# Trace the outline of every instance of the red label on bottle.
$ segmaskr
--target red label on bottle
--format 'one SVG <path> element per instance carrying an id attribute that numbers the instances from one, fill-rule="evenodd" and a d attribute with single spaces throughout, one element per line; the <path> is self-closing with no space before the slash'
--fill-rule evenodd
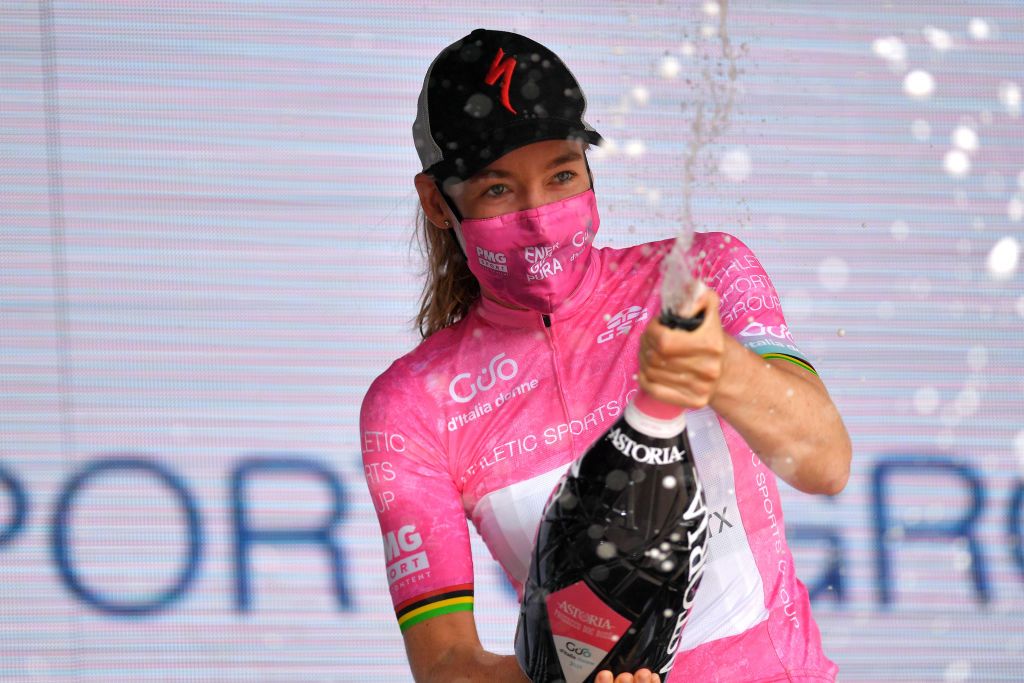
<path id="1" fill-rule="evenodd" d="M 593 671 L 631 625 L 630 621 L 620 615 L 602 601 L 582 580 L 546 596 L 546 607 L 554 641 L 563 673 L 568 683 L 582 683 Z"/>

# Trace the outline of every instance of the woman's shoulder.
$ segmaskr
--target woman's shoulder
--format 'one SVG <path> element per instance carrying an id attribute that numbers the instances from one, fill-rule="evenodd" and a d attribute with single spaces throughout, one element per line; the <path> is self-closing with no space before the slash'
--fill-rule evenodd
<path id="1" fill-rule="evenodd" d="M 372 382 L 364 398 L 363 405 L 365 410 L 367 405 L 382 401 L 417 399 L 422 400 L 423 392 L 430 390 L 429 384 L 431 376 L 442 370 L 458 356 L 458 350 L 464 335 L 467 319 L 463 319 L 452 325 L 436 332 L 418 343 L 413 349 L 396 359 L 379 375 Z"/>

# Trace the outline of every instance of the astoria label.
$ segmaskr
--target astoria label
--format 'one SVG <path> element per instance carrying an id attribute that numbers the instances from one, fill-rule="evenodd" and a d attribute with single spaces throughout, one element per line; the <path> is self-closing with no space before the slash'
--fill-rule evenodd
<path id="1" fill-rule="evenodd" d="M 565 601 L 561 601 L 558 605 L 559 609 L 580 621 L 606 630 L 611 629 L 612 625 L 609 619 L 588 613 L 575 606 Z"/>
<path id="2" fill-rule="evenodd" d="M 611 430 L 606 436 L 612 443 L 616 449 L 640 463 L 658 465 L 665 465 L 680 461 L 684 458 L 685 452 L 674 444 L 670 447 L 656 447 L 637 442 L 617 427 Z"/>

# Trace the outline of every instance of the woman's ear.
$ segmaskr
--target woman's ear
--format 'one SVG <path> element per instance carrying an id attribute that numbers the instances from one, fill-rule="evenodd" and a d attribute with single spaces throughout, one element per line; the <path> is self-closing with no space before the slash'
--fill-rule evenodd
<path id="1" fill-rule="evenodd" d="M 418 173 L 414 178 L 415 185 L 424 213 L 430 222 L 439 228 L 446 229 L 452 227 L 452 219 L 450 215 L 450 211 L 445 202 L 433 179 L 425 173 Z"/>

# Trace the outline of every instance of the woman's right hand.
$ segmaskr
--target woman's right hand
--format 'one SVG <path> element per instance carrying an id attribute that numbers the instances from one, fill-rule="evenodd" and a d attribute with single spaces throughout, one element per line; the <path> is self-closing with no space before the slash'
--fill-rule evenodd
<path id="1" fill-rule="evenodd" d="M 614 678 L 612 671 L 607 670 L 601 671 L 595 679 L 595 683 L 662 683 L 659 675 L 650 671 L 649 669 L 644 668 L 639 670 L 635 674 L 623 673 Z"/>

